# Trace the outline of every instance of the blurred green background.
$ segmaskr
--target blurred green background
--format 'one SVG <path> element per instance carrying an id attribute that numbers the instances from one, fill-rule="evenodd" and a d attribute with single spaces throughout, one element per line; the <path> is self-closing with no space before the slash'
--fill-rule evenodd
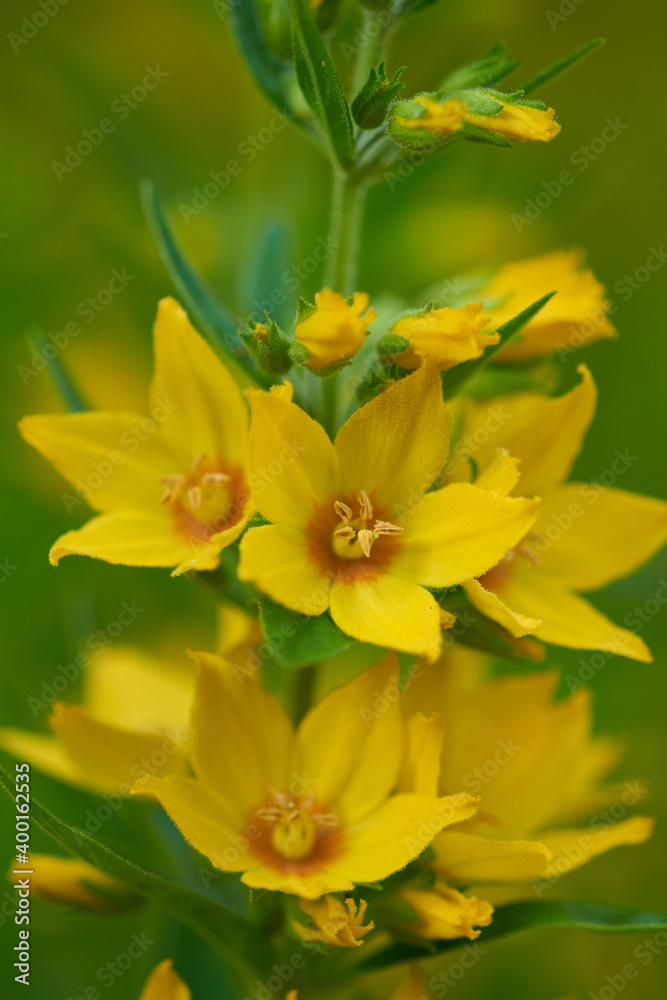
<path id="1" fill-rule="evenodd" d="M 65 512 L 58 476 L 19 439 L 14 422 L 24 414 L 59 407 L 42 375 L 25 374 L 32 361 L 25 337 L 32 328 L 55 334 L 74 320 L 82 329 L 61 355 L 95 406 L 141 409 L 150 365 L 150 330 L 158 298 L 172 291 L 147 232 L 138 200 L 138 182 L 146 175 L 156 180 L 189 253 L 236 312 L 241 310 L 252 244 L 269 219 L 283 218 L 293 229 L 293 262 L 303 262 L 327 233 L 328 169 L 313 148 L 288 129 L 266 133 L 274 112 L 255 90 L 234 47 L 228 24 L 211 2 L 176 0 L 88 4 L 72 0 L 15 51 L 10 38 L 39 7 L 29 0 L 3 8 L 3 136 L 0 247 L 3 280 L 2 523 L 0 609 L 3 616 L 0 724 L 46 729 L 46 712 L 34 716 L 28 703 L 74 654 L 79 639 L 116 618 L 121 602 L 134 599 L 144 610 L 124 639 L 164 649 L 211 644 L 214 605 L 194 584 L 161 571 L 134 571 L 76 558 L 50 569 L 46 552 L 58 534 L 85 518 Z M 412 293 L 458 272 L 561 246 L 582 245 L 618 307 L 619 342 L 604 342 L 577 355 L 590 363 L 601 391 L 598 415 L 575 471 L 578 477 L 597 480 L 621 449 L 637 457 L 618 486 L 654 495 L 664 494 L 664 375 L 667 357 L 659 270 L 629 296 L 619 287 L 664 240 L 666 148 L 655 110 L 663 91 L 664 7 L 652 0 L 638 8 L 595 0 L 505 0 L 443 1 L 405 25 L 396 38 L 390 68 L 406 64 L 407 94 L 433 86 L 447 69 L 480 55 L 501 38 L 524 60 L 529 74 L 591 37 L 605 35 L 608 45 L 540 95 L 556 108 L 563 129 L 556 141 L 508 150 L 461 144 L 394 187 L 379 185 L 370 196 L 360 286 L 370 293 Z M 660 820 L 654 840 L 643 848 L 620 848 L 561 881 L 551 894 L 623 902 L 663 911 L 667 908 L 665 677 L 663 662 L 666 646 L 663 609 L 641 631 L 656 656 L 651 666 L 616 658 L 595 674 L 597 728 L 626 740 L 627 756 L 618 775 L 646 776 L 652 787 L 650 809 Z M 162 957 L 172 956 L 190 981 L 196 1000 L 220 996 L 209 982 L 217 959 L 179 926 L 150 907 L 113 919 L 77 915 L 34 900 L 31 938 L 33 957 L 31 996 L 43 1000 L 80 997 L 102 963 L 125 950 L 131 934 L 145 932 L 158 943 L 107 991 L 110 998 L 137 998 L 147 974 Z M 629 960 L 641 939 L 540 930 L 495 943 L 456 989 L 456 996 L 542 1000 L 596 995 Z M 75 168 L 58 179 L 52 164 L 110 113 L 111 105 L 157 65 L 167 76 L 125 119 Z M 607 117 L 628 126 L 534 222 L 518 231 L 511 219 L 570 163 L 570 155 L 602 134 Z M 658 559 L 594 599 L 616 621 L 654 596 L 667 569 Z M 186 223 L 177 209 L 232 159 L 241 159 L 243 170 L 210 204 Z M 658 1000 L 667 994 L 667 954 L 655 958 L 624 990 L 624 997 Z M 34 789 L 73 820 L 89 806 L 88 798 L 37 776 Z M 83 304 L 106 287 L 115 268 L 133 280 L 88 322 Z M 16 928 L 0 916 L 0 984 L 16 988 L 11 967 Z M 12 857 L 12 808 L 1 797 L 0 867 Z M 581 654 L 553 648 L 548 661 L 575 674 Z M 347 34 L 336 36 L 331 47 L 345 68 L 343 41 L 354 32 L 348 21 Z M 317 272 L 298 291 L 315 291 L 323 275 Z M 387 995 L 395 977 L 377 980 L 378 995 Z M 255 137 L 262 148 L 252 160 L 243 152 Z M 115 818 L 108 835 L 122 837 L 122 823 Z M 33 846 L 49 850 L 49 841 L 37 832 Z"/>

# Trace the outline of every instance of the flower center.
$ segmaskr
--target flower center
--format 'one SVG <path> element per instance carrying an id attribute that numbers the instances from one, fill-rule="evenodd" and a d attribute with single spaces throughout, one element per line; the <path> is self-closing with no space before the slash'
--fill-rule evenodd
<path id="1" fill-rule="evenodd" d="M 501 561 L 480 577 L 479 581 L 485 589 L 498 593 L 505 585 L 511 573 L 511 568 L 517 557 L 521 558 L 531 566 L 536 567 L 541 566 L 541 559 L 528 543 L 542 542 L 544 536 L 539 532 L 529 532 L 517 546 L 507 552 Z"/>
<path id="2" fill-rule="evenodd" d="M 332 814 L 321 811 L 316 804 L 313 791 L 296 798 L 288 793 L 271 790 L 265 804 L 254 812 L 254 817 L 262 823 L 265 844 L 270 850 L 275 860 L 286 862 L 301 862 L 321 852 L 324 839 L 338 827 L 338 818 Z"/>
<path id="3" fill-rule="evenodd" d="M 400 535 L 404 528 L 387 521 L 373 519 L 373 508 L 369 496 L 364 490 L 360 490 L 357 496 L 359 507 L 359 516 L 355 518 L 352 508 L 340 500 L 335 501 L 334 509 L 341 522 L 340 526 L 333 531 L 332 546 L 335 555 L 345 559 L 357 559 L 363 556 L 370 557 L 372 546 L 381 535 Z"/>
<path id="4" fill-rule="evenodd" d="M 203 541 L 236 522 L 241 512 L 236 510 L 235 495 L 237 491 L 233 476 L 224 471 L 220 461 L 209 461 L 207 455 L 201 454 L 195 458 L 188 473 L 183 475 L 178 474 L 163 476 L 158 481 L 165 488 L 160 503 L 170 507 L 176 518 L 179 528 L 193 540 Z"/>

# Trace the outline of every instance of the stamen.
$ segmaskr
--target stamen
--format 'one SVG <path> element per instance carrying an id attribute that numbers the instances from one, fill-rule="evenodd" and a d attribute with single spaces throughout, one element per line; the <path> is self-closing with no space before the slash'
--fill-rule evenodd
<path id="1" fill-rule="evenodd" d="M 373 530 L 376 535 L 396 535 L 402 533 L 404 529 L 402 526 L 398 526 L 390 522 L 384 521 L 376 521 Z"/>
<path id="2" fill-rule="evenodd" d="M 355 536 L 355 530 L 350 524 L 344 525 L 334 531 L 334 535 L 343 539 L 353 539 Z"/>
<path id="3" fill-rule="evenodd" d="M 221 484 L 230 480 L 229 476 L 220 472 L 207 472 L 201 478 L 202 484 Z"/>
<path id="4" fill-rule="evenodd" d="M 334 509 L 337 515 L 343 520 L 352 520 L 353 516 L 353 510 L 347 505 L 340 501 L 335 501 L 334 505 Z"/>
<path id="5" fill-rule="evenodd" d="M 201 466 L 203 462 L 207 457 L 205 453 L 200 453 L 193 461 L 191 467 L 192 472 L 195 477 L 198 477 L 200 472 Z"/>
<path id="6" fill-rule="evenodd" d="M 527 546 L 523 545 L 517 546 L 517 553 L 533 566 L 538 567 L 542 565 L 541 559 Z"/>
<path id="7" fill-rule="evenodd" d="M 375 540 L 373 531 L 366 529 L 362 529 L 358 531 L 357 536 L 360 548 L 366 557 L 370 557 L 371 550 L 374 540 Z"/>
<path id="8" fill-rule="evenodd" d="M 187 494 L 189 503 L 193 510 L 197 509 L 201 505 L 202 493 L 200 486 L 195 485 L 189 488 Z"/>
<path id="9" fill-rule="evenodd" d="M 163 476 L 158 478 L 158 483 L 172 486 L 181 485 L 185 482 L 185 476 L 177 474 Z"/>
<path id="10" fill-rule="evenodd" d="M 357 496 L 360 506 L 360 516 L 365 520 L 370 520 L 373 516 L 373 508 L 370 500 L 367 494 L 364 490 L 360 490 Z"/>

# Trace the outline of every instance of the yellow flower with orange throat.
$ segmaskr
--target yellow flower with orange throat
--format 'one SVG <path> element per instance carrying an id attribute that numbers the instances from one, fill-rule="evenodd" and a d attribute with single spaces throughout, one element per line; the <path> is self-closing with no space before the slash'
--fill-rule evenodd
<path id="1" fill-rule="evenodd" d="M 100 411 L 30 416 L 19 424 L 23 437 L 47 458 L 74 487 L 75 493 L 62 495 L 70 513 L 85 502 L 99 513 L 82 527 L 65 533 L 50 549 L 50 562 L 55 565 L 65 555 L 80 554 L 123 565 L 175 567 L 174 576 L 188 569 L 211 570 L 218 565 L 220 551 L 239 537 L 253 512 L 247 478 L 248 416 L 242 393 L 230 372 L 190 324 L 183 309 L 171 298 L 161 300 L 154 331 L 155 373 L 149 395 L 149 415 Z"/>
<path id="2" fill-rule="evenodd" d="M 443 613 L 428 587 L 450 587 L 492 567 L 528 532 L 538 514 L 539 500 L 507 498 L 472 485 L 456 484 L 432 490 L 446 461 L 449 447 L 449 418 L 444 405 L 439 371 L 429 362 L 354 412 L 332 443 L 323 428 L 292 401 L 289 383 L 268 392 L 249 390 L 253 416 L 250 449 L 251 473 L 263 487 L 257 490 L 258 510 L 271 523 L 248 530 L 242 539 L 239 578 L 251 582 L 279 604 L 312 616 L 328 611 L 341 630 L 357 640 L 436 658 L 442 645 L 441 625 L 452 626 L 454 618 Z M 286 456 L 279 472 L 275 475 L 276 456 Z"/>
<path id="3" fill-rule="evenodd" d="M 230 664 L 213 654 L 197 653 L 199 672 L 191 723 L 190 758 L 195 776 L 173 775 L 162 778 L 149 774 L 137 781 L 132 792 L 157 798 L 190 844 L 207 857 L 216 868 L 239 873 L 247 886 L 295 894 L 310 901 L 328 893 L 352 890 L 356 883 L 378 881 L 403 868 L 424 850 L 439 831 L 474 814 L 478 801 L 468 793 L 439 796 L 397 793 L 403 741 L 403 726 L 398 703 L 398 663 L 394 653 L 327 697 L 308 712 L 296 731 L 281 704 L 254 680 L 242 679 Z"/>
<path id="4" fill-rule="evenodd" d="M 364 344 L 369 326 L 377 316 L 375 310 L 369 308 L 369 298 L 366 293 L 356 292 L 350 301 L 330 289 L 326 288 L 315 295 L 315 308 L 296 325 L 295 334 L 297 343 L 307 349 L 307 357 L 302 363 L 312 371 L 319 372 L 341 365 L 356 355 Z"/>

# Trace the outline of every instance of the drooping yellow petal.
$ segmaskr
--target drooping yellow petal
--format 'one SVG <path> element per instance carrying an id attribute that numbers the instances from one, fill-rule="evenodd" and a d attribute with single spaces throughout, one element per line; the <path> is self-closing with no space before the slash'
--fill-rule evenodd
<path id="1" fill-rule="evenodd" d="M 543 536 L 538 548 L 542 572 L 576 590 L 595 590 L 631 573 L 662 547 L 667 539 L 667 504 L 660 500 L 624 491 L 587 484 L 572 483 L 552 491 L 544 500 L 537 528 Z M 619 467 L 627 468 L 619 452 Z"/>
<path id="2" fill-rule="evenodd" d="M 540 835 L 540 839 L 553 853 L 553 859 L 547 862 L 544 869 L 544 876 L 548 878 L 557 877 L 579 867 L 601 853 L 618 846 L 644 843 L 653 833 L 654 822 L 650 817 L 636 816 L 615 824 L 594 826 L 582 829 L 568 829 L 549 831 Z"/>
<path id="3" fill-rule="evenodd" d="M 556 580 L 550 580 L 546 575 L 529 567 L 517 567 L 502 591 L 502 596 L 507 605 L 520 614 L 540 619 L 541 623 L 533 633 L 536 637 L 550 643 L 581 649 L 601 650 L 650 663 L 653 657 L 641 637 L 616 625 L 584 598 L 579 596 Z"/>
<path id="4" fill-rule="evenodd" d="M 84 708 L 56 702 L 50 721 L 51 727 L 70 758 L 91 786 L 121 794 L 127 794 L 134 780 L 148 772 L 164 774 L 177 773 L 184 770 L 185 763 L 183 755 L 184 737 L 170 738 L 160 733 L 149 734 L 126 731 L 97 720 Z"/>
<path id="5" fill-rule="evenodd" d="M 252 412 L 252 422 L 250 440 L 250 471 L 253 496 L 259 511 L 270 521 L 302 530 L 311 517 L 314 508 L 325 503 L 333 504 L 338 497 L 339 487 L 338 461 L 333 447 L 322 426 L 291 401 L 281 387 L 276 391 L 247 390 Z"/>
<path id="6" fill-rule="evenodd" d="M 374 927 L 373 921 L 363 925 L 367 904 L 365 900 L 360 901 L 358 908 L 353 899 L 348 898 L 343 902 L 331 895 L 326 895 L 318 901 L 300 900 L 300 909 L 313 921 L 309 927 L 296 921 L 292 921 L 292 926 L 302 940 L 320 942 L 328 946 L 355 948 L 363 944 L 363 939 Z"/>
<path id="7" fill-rule="evenodd" d="M 426 716 L 419 711 L 409 719 L 405 727 L 405 745 L 398 791 L 433 797 L 437 795 L 444 730 L 442 717 L 437 714 Z"/>
<path id="8" fill-rule="evenodd" d="M 424 496 L 421 507 L 410 517 L 401 539 L 402 545 L 391 569 L 406 579 L 427 586 L 443 587 L 458 584 L 482 574 L 496 564 L 528 531 L 538 516 L 539 500 L 512 499 L 463 483 L 456 483 Z"/>
<path id="9" fill-rule="evenodd" d="M 52 565 L 57 565 L 60 559 L 71 554 L 85 555 L 111 563 L 132 566 L 153 566 L 170 567 L 194 555 L 193 547 L 186 539 L 175 532 L 171 518 L 164 509 L 157 506 L 154 511 L 124 510 L 109 511 L 93 518 L 79 529 L 67 532 L 56 541 L 49 552 L 49 558 Z"/>
<path id="10" fill-rule="evenodd" d="M 468 478 L 465 455 L 469 453 L 481 470 L 490 463 L 498 447 L 505 447 L 512 456 L 520 461 L 521 476 L 519 490 L 522 496 L 542 495 L 549 489 L 566 479 L 582 446 L 583 440 L 594 413 L 597 395 L 595 385 L 586 366 L 580 364 L 581 383 L 562 396 L 550 398 L 533 393 L 521 393 L 483 404 L 468 406 L 462 438 L 458 445 L 457 459 L 452 470 L 455 477 Z"/>
<path id="11" fill-rule="evenodd" d="M 376 578 L 360 579 L 353 582 L 333 582 L 330 595 L 330 609 L 334 622 L 347 634 L 362 641 L 424 656 L 432 660 L 438 656 L 441 646 L 440 608 L 432 595 L 422 587 L 386 573 Z"/>
<path id="12" fill-rule="evenodd" d="M 309 615 L 319 615 L 328 608 L 331 582 L 311 560 L 304 536 L 294 529 L 277 525 L 265 525 L 250 529 L 243 537 L 240 548 L 241 559 L 238 572 L 240 579 L 252 582 L 275 601 L 291 609 Z"/>
<path id="13" fill-rule="evenodd" d="M 18 760 L 27 762 L 37 769 L 62 781 L 96 791 L 100 790 L 99 781 L 79 768 L 68 755 L 59 741 L 52 736 L 16 728 L 1 728 L 0 733 L 0 747 Z"/>
<path id="14" fill-rule="evenodd" d="M 33 853 L 29 854 L 30 890 L 32 894 L 51 902 L 105 912 L 121 909 L 140 901 L 141 897 L 133 892 L 128 885 L 103 873 L 88 863 L 78 858 Z M 12 866 L 14 870 L 10 874 L 10 879 L 16 884 L 22 873 Z"/>
<path id="15" fill-rule="evenodd" d="M 427 847 L 438 833 L 446 827 L 470 818 L 477 810 L 478 800 L 470 795 L 463 793 L 440 798 L 423 797 L 411 794 L 399 794 L 394 796 L 361 823 L 346 832 L 346 851 L 340 858 L 333 861 L 327 872 L 328 877 L 346 877 L 355 882 L 372 882 L 381 880 L 404 867 Z"/>
<path id="16" fill-rule="evenodd" d="M 248 414 L 240 388 L 223 363 L 191 325 L 184 310 L 173 298 L 165 298 L 160 301 L 154 329 L 155 371 L 150 393 L 150 407 L 157 420 L 162 413 L 162 433 L 180 455 L 191 460 L 202 453 L 213 459 L 218 457 L 242 467 L 246 464 L 248 433 Z"/>
<path id="17" fill-rule="evenodd" d="M 78 501 L 83 500 L 93 509 L 102 511 L 126 508 L 151 511 L 158 507 L 164 489 L 159 482 L 160 477 L 182 471 L 177 457 L 162 437 L 158 422 L 140 415 L 100 411 L 66 414 L 38 415 L 26 418 L 18 425 L 23 437 L 45 457 L 75 488 L 68 504 L 63 496 L 67 511 L 81 509 Z"/>
<path id="18" fill-rule="evenodd" d="M 216 868 L 226 871 L 244 871 L 256 864 L 249 850 L 251 843 L 244 834 L 244 829 L 233 826 L 234 818 L 225 804 L 201 782 L 186 776 L 169 776 L 161 779 L 153 775 L 147 775 L 135 781 L 130 794 L 143 795 L 156 799 L 162 806 L 179 829 L 183 836 L 194 848 L 207 857 Z"/>
<path id="19" fill-rule="evenodd" d="M 520 460 L 511 456 L 506 448 L 498 448 L 492 456 L 489 463 L 475 480 L 475 485 L 480 488 L 489 490 L 504 495 L 509 495 L 516 486 L 520 477 L 519 466 Z"/>
<path id="20" fill-rule="evenodd" d="M 183 734 L 188 728 L 190 706 L 194 692 L 194 671 L 186 666 L 181 667 L 149 654 L 137 647 L 114 644 L 97 653 L 91 660 L 86 672 L 86 706 L 98 720 L 112 726 L 153 733 L 169 729 Z"/>
<path id="21" fill-rule="evenodd" d="M 340 460 L 342 489 L 345 496 L 355 496 L 363 489 L 385 507 L 384 518 L 396 523 L 417 504 L 440 473 L 446 459 L 449 445 L 449 418 L 443 403 L 440 375 L 433 365 L 425 364 L 413 374 L 395 384 L 354 412 L 335 438 L 335 448 Z"/>
<path id="22" fill-rule="evenodd" d="M 329 694 L 306 715 L 298 731 L 298 743 L 303 774 L 317 791 L 318 798 L 347 825 L 357 822 L 380 805 L 395 787 L 402 751 L 402 725 L 399 706 L 398 661 L 395 654 L 389 654 L 382 662 L 370 667 L 349 683 Z"/>
<path id="23" fill-rule="evenodd" d="M 552 853 L 548 847 L 538 841 L 488 839 L 471 834 L 453 830 L 444 832 L 432 844 L 436 854 L 435 867 L 441 878 L 466 884 L 523 881 L 536 877 L 544 871 L 545 863 L 551 859 Z"/>
<path id="24" fill-rule="evenodd" d="M 465 937 L 473 940 L 481 934 L 480 928 L 491 924 L 493 909 L 490 903 L 472 896 L 466 896 L 454 889 L 441 883 L 437 882 L 432 890 L 413 889 L 409 887 L 400 890 L 399 894 L 418 914 L 418 920 L 405 926 L 410 933 L 430 939 L 450 939 Z"/>
<path id="25" fill-rule="evenodd" d="M 257 679 L 237 670 L 233 666 L 214 654 L 200 652 L 193 654 L 198 666 L 196 691 L 192 714 L 192 737 L 190 758 L 198 778 L 225 802 L 239 829 L 248 820 L 253 809 L 261 807 L 270 788 L 285 790 L 293 779 L 292 771 L 293 731 L 291 722 L 277 699 L 265 692 Z"/>
<path id="26" fill-rule="evenodd" d="M 259 865 L 243 873 L 241 881 L 250 887 L 294 894 L 304 899 L 313 900 L 331 892 L 346 892 L 354 889 L 354 884 L 345 875 L 342 867 L 334 872 L 329 867 L 317 873 L 300 875 L 278 871 L 266 865 Z"/>
<path id="27" fill-rule="evenodd" d="M 146 983 L 139 1000 L 191 1000 L 191 992 L 184 982 L 173 969 L 173 962 L 168 959 L 159 964 L 153 972 Z"/>
<path id="28" fill-rule="evenodd" d="M 519 637 L 536 631 L 541 621 L 520 614 L 506 605 L 495 593 L 484 588 L 478 580 L 471 580 L 464 583 L 463 587 L 471 602 L 481 613 L 499 624 L 514 636 Z"/>

